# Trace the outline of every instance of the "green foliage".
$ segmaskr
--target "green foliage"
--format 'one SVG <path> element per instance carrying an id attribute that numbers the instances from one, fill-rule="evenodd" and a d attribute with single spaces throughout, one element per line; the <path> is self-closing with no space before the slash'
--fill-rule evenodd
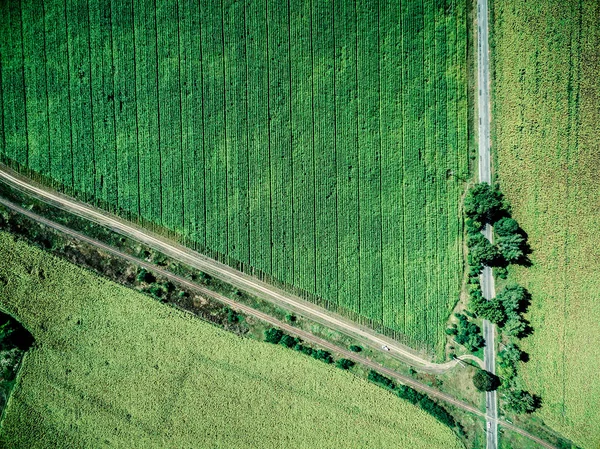
<path id="1" fill-rule="evenodd" d="M 475 312 L 478 316 L 491 322 L 497 324 L 503 323 L 506 318 L 506 316 L 503 308 L 501 302 L 496 299 L 491 299 L 493 300 L 482 301 L 475 310 Z"/>
<path id="2" fill-rule="evenodd" d="M 504 209 L 504 204 L 502 195 L 498 189 L 491 186 L 487 183 L 479 183 L 469 189 L 465 198 L 464 205 L 464 210 L 467 217 L 483 223 L 493 223 Z"/>
<path id="3" fill-rule="evenodd" d="M 492 266 L 496 264 L 500 255 L 499 249 L 480 233 L 472 235 L 469 235 L 467 239 L 467 244 L 469 248 L 469 265 L 483 265 Z"/>
<path id="4" fill-rule="evenodd" d="M 157 281 L 154 275 L 143 268 L 141 268 L 137 276 L 137 281 L 140 283 L 146 283 L 151 284 Z"/>
<path id="5" fill-rule="evenodd" d="M 518 375 L 518 365 L 522 357 L 522 351 L 513 343 L 508 343 L 498 354 L 498 365 L 500 369 L 501 376 L 509 383 Z"/>
<path id="6" fill-rule="evenodd" d="M 336 366 L 344 370 L 348 370 L 354 366 L 355 362 L 354 361 L 343 358 L 341 358 L 336 362 Z"/>
<path id="7" fill-rule="evenodd" d="M 512 218 L 508 217 L 503 217 L 494 223 L 494 229 L 495 233 L 499 236 L 504 237 L 516 234 L 519 230 L 519 226 L 516 220 Z"/>
<path id="8" fill-rule="evenodd" d="M 475 387 L 478 391 L 484 392 L 496 390 L 499 384 L 499 380 L 498 377 L 491 373 L 485 370 L 480 369 L 475 372 L 472 379 Z"/>
<path id="9" fill-rule="evenodd" d="M 348 347 L 350 348 L 349 349 L 354 352 L 358 353 L 362 351 L 362 347 L 361 347 L 357 345 L 352 345 Z"/>
<path id="10" fill-rule="evenodd" d="M 275 328 L 271 328 L 265 331 L 265 341 L 269 343 L 276 344 L 277 344 L 282 340 L 284 333 L 279 329 Z"/>
<path id="11" fill-rule="evenodd" d="M 286 334 L 285 334 L 281 337 L 280 342 L 281 344 L 289 348 L 295 348 L 298 343 L 300 343 L 300 339 L 291 336 Z"/>
<path id="12" fill-rule="evenodd" d="M 537 408 L 536 400 L 531 394 L 525 391 L 517 389 L 512 390 L 508 390 L 506 393 L 505 398 L 507 408 L 515 413 L 520 414 L 524 414 L 533 413 Z"/>
<path id="13" fill-rule="evenodd" d="M 455 338 L 456 342 L 464 346 L 469 350 L 473 352 L 483 346 L 485 342 L 480 329 L 475 323 L 470 322 L 466 316 L 461 314 L 455 314 L 458 320 L 457 331 Z"/>
<path id="14" fill-rule="evenodd" d="M 502 236 L 498 238 L 497 242 L 497 246 L 500 253 L 505 260 L 509 263 L 518 262 L 523 256 L 523 246 L 526 240 L 519 234 L 509 234 L 511 235 Z"/>
<path id="15" fill-rule="evenodd" d="M 392 380 L 387 377 L 382 375 L 379 373 L 375 371 L 371 370 L 368 375 L 368 380 L 369 380 L 385 388 L 392 390 L 395 388 L 396 384 Z"/>

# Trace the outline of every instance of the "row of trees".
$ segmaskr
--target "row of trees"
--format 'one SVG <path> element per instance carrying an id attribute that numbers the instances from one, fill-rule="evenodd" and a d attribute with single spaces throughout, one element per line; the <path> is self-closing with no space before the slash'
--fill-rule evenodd
<path id="1" fill-rule="evenodd" d="M 444 407 L 432 400 L 429 396 L 425 395 L 406 385 L 396 385 L 393 380 L 375 371 L 371 370 L 368 375 L 368 379 L 372 382 L 395 393 L 399 397 L 406 400 L 420 407 L 441 422 L 452 428 L 456 426 L 456 422 L 453 417 Z"/>
<path id="2" fill-rule="evenodd" d="M 482 370 L 478 371 L 473 378 L 474 386 L 481 391 L 490 391 L 499 387 L 503 393 L 506 407 L 516 413 L 530 413 L 540 406 L 540 400 L 522 389 L 517 375 L 519 362 L 524 361 L 524 356 L 515 341 L 531 333 L 531 328 L 523 316 L 530 302 L 529 294 L 521 285 L 509 284 L 493 299 L 486 299 L 481 289 L 480 275 L 484 266 L 494 267 L 498 275 L 505 279 L 507 275 L 506 267 L 510 264 L 528 265 L 527 255 L 528 249 L 525 235 L 517 221 L 510 216 L 510 208 L 497 186 L 492 186 L 486 183 L 480 183 L 470 189 L 466 196 L 464 206 L 466 221 L 469 271 L 468 276 L 469 308 L 477 317 L 488 320 L 498 325 L 507 343 L 499 353 L 499 373 L 502 380 L 492 374 Z M 459 329 L 474 329 L 474 323 L 470 323 L 464 314 L 456 328 L 456 336 L 461 335 Z M 478 340 L 471 335 L 469 339 L 456 337 L 456 341 L 471 350 L 475 347 L 472 343 Z M 486 238 L 482 232 L 488 224 L 494 228 L 495 244 Z"/>
<path id="3" fill-rule="evenodd" d="M 293 337 L 276 328 L 269 328 L 265 333 L 265 341 L 272 344 L 278 344 L 297 351 L 329 364 L 334 363 L 334 359 L 330 352 L 319 349 L 315 349 L 304 344 L 300 338 Z M 343 358 L 339 358 L 336 363 L 336 366 L 347 371 L 354 366 L 356 362 Z"/>

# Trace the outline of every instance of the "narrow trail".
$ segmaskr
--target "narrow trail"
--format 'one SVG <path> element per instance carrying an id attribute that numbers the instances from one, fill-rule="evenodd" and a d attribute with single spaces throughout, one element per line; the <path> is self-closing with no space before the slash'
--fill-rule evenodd
<path id="1" fill-rule="evenodd" d="M 384 346 L 388 348 L 387 354 L 422 371 L 434 374 L 441 374 L 455 367 L 459 361 L 454 360 L 439 364 L 434 362 L 412 349 L 374 331 L 324 309 L 299 297 L 254 278 L 233 268 L 125 221 L 104 211 L 38 185 L 0 164 L 0 179 L 46 203 L 103 226 L 115 232 L 145 244 L 177 260 L 271 303 L 321 324 L 352 338 L 360 343 L 377 351 L 382 351 Z M 460 358 L 472 360 L 483 367 L 483 362 L 475 356 L 467 355 Z"/>
<path id="2" fill-rule="evenodd" d="M 464 411 L 472 413 L 487 420 L 490 416 L 473 406 L 452 396 L 381 365 L 373 361 L 318 337 L 310 333 L 292 326 L 258 310 L 228 298 L 200 285 L 194 283 L 187 279 L 169 272 L 158 266 L 139 259 L 110 246 L 82 234 L 67 227 L 40 216 L 5 199 L 0 196 L 0 204 L 37 222 L 82 241 L 111 254 L 138 265 L 146 269 L 187 287 L 191 290 L 216 300 L 234 309 L 255 317 L 305 341 L 312 343 L 368 367 L 430 396 L 450 404 Z M 554 446 L 510 423 L 500 420 L 499 422 L 504 427 L 512 431 L 516 432 L 549 449 L 559 449 Z M 192 314 L 191 312 L 183 311 Z"/>

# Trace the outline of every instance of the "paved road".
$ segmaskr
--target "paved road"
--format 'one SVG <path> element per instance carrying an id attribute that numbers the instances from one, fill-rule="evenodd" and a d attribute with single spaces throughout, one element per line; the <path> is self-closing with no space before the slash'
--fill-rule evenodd
<path id="1" fill-rule="evenodd" d="M 454 367 L 458 362 L 454 360 L 441 364 L 434 363 L 412 349 L 374 331 L 335 314 L 305 300 L 254 278 L 206 256 L 170 241 L 163 237 L 141 228 L 99 209 L 37 185 L 30 180 L 19 175 L 0 164 L 0 178 L 12 185 L 47 203 L 104 226 L 115 232 L 143 243 L 175 259 L 245 291 L 290 311 L 295 314 L 303 316 L 353 338 L 363 345 L 381 351 L 382 346 L 387 346 L 389 350 L 388 355 L 411 365 L 420 370 L 437 374 L 442 373 Z M 463 356 L 460 358 L 473 360 L 482 365 L 482 360 L 472 356 Z"/>
<path id="2" fill-rule="evenodd" d="M 298 336 L 306 342 L 310 342 L 377 371 L 427 394 L 433 397 L 451 404 L 460 409 L 488 419 L 487 415 L 475 407 L 448 394 L 443 393 L 427 385 L 389 369 L 367 358 L 315 336 L 310 333 L 294 327 L 271 316 L 246 305 L 239 303 L 202 286 L 194 283 L 187 279 L 169 272 L 158 266 L 139 259 L 110 246 L 82 234 L 67 227 L 40 216 L 9 201 L 0 197 L 0 203 L 13 210 L 49 227 L 78 239 L 109 253 L 145 268 L 166 278 L 185 286 L 193 291 L 212 298 L 227 305 L 233 309 L 255 317 L 281 329 L 292 335 Z M 503 426 L 532 440 L 549 449 L 559 449 L 539 438 L 507 422 L 499 421 Z"/>
<path id="3" fill-rule="evenodd" d="M 479 181 L 491 183 L 490 128 L 490 91 L 488 29 L 488 0 L 478 0 L 477 22 L 478 26 L 478 100 L 479 124 L 478 128 L 479 134 Z M 487 449 L 496 449 L 498 445 L 497 412 L 497 395 L 495 391 L 486 393 L 486 413 L 489 417 L 486 424 L 487 430 Z M 495 373 L 495 343 L 494 339 L 495 325 L 484 319 L 483 326 L 483 331 L 486 344 L 484 351 L 484 361 L 486 370 Z M 491 268 L 485 267 L 481 276 L 481 284 L 484 297 L 489 300 L 495 296 L 494 280 Z M 492 237 L 492 229 L 488 224 L 482 233 L 491 241 Z"/>

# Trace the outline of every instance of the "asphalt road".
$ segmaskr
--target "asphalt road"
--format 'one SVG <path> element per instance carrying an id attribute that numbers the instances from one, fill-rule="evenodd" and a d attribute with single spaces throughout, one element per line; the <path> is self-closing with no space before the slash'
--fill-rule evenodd
<path id="1" fill-rule="evenodd" d="M 184 278 L 167 271 L 158 266 L 139 259 L 101 242 L 84 235 L 65 226 L 40 216 L 29 210 L 16 205 L 5 199 L 0 197 L 0 203 L 13 210 L 51 228 L 75 238 L 116 256 L 125 259 L 186 287 L 200 294 L 214 299 L 227 305 L 233 309 L 255 317 L 274 326 L 278 327 L 290 334 L 300 337 L 306 342 L 310 342 L 377 371 L 427 394 L 430 396 L 446 402 L 460 409 L 488 419 L 487 415 L 471 405 L 454 397 L 383 366 L 367 358 L 315 336 L 310 333 L 294 327 L 254 308 L 244 305 Z M 558 449 L 558 448 L 512 424 L 504 421 L 500 421 L 503 427 L 520 434 L 548 449 Z"/>
<path id="2" fill-rule="evenodd" d="M 478 105 L 479 159 L 479 182 L 486 182 L 491 184 L 490 128 L 490 91 L 488 30 L 488 0 L 478 0 L 477 10 L 478 36 Z M 494 391 L 486 393 L 487 437 L 487 449 L 498 449 L 498 432 L 497 395 Z M 495 373 L 495 325 L 484 319 L 483 326 L 483 332 L 486 343 L 484 350 L 484 362 L 486 370 Z M 489 300 L 495 296 L 494 280 L 491 268 L 485 267 L 481 276 L 481 284 L 484 297 Z M 491 241 L 493 236 L 491 228 L 488 224 L 482 233 Z"/>

